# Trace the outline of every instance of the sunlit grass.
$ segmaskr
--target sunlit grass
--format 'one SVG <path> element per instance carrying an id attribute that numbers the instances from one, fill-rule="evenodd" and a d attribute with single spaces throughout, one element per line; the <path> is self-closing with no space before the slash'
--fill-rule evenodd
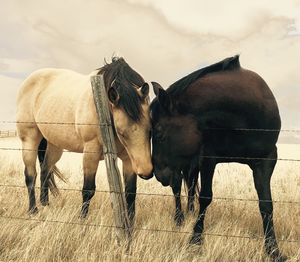
<path id="1" fill-rule="evenodd" d="M 172 196 L 157 196 L 137 195 L 137 210 L 133 240 L 128 251 L 126 244 L 118 245 L 114 229 L 94 225 L 114 225 L 109 194 L 97 192 L 92 201 L 88 217 L 84 222 L 78 218 L 81 204 L 81 189 L 83 179 L 80 154 L 66 153 L 58 165 L 68 179 L 68 184 L 58 183 L 60 188 L 76 189 L 76 191 L 61 191 L 61 195 L 56 198 L 50 197 L 50 206 L 43 207 L 38 203 L 39 213 L 31 218 L 27 214 L 28 201 L 26 188 L 0 187 L 0 216 L 21 217 L 29 220 L 21 220 L 0 218 L 0 261 L 200 261 L 269 261 L 264 252 L 262 239 L 257 240 L 212 236 L 208 234 L 232 235 L 262 237 L 262 226 L 257 202 L 215 199 L 207 211 L 204 242 L 202 246 L 192 246 L 188 245 L 190 234 L 159 232 L 139 229 L 156 229 L 191 232 L 197 216 L 190 214 L 185 214 L 185 223 L 181 228 L 177 228 L 173 222 L 174 208 L 174 200 Z M 247 166 L 235 164 L 224 164 L 218 166 L 214 178 L 214 196 L 224 198 L 257 199 L 250 170 Z M 272 180 L 272 189 L 274 201 L 300 201 L 300 163 L 278 162 Z M 300 204 L 279 203 L 274 203 L 274 216 L 277 239 L 300 239 Z M 0 151 L 0 184 L 4 184 L 25 186 L 21 156 L 21 151 Z M 138 191 L 148 193 L 171 194 L 170 188 L 163 188 L 155 179 L 145 181 L 138 179 Z M 300 261 L 299 243 L 292 243 L 280 241 L 279 245 L 283 253 L 287 255 L 291 261 Z M 97 190 L 108 190 L 104 165 L 102 162 L 97 175 Z M 280 148 L 279 154 L 285 158 L 291 157 L 300 159 L 297 153 L 300 147 L 291 147 L 285 146 Z M 16 139 L 1 139 L 1 147 L 13 147 L 18 148 L 20 146 Z M 68 222 L 69 223 L 37 222 L 32 219 Z M 184 209 L 186 206 L 186 198 L 182 197 Z M 38 200 L 39 196 L 38 188 L 36 194 Z"/>

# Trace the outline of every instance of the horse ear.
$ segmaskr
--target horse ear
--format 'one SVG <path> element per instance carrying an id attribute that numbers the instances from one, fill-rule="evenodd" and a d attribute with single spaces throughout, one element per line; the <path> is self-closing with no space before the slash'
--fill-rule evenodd
<path id="1" fill-rule="evenodd" d="M 110 102 L 116 106 L 117 106 L 120 98 L 119 94 L 115 87 L 110 87 L 108 91 L 108 98 Z"/>
<path id="2" fill-rule="evenodd" d="M 138 90 L 140 95 L 142 99 L 145 99 L 149 94 L 149 84 L 145 82 Z"/>
<path id="3" fill-rule="evenodd" d="M 163 89 L 159 83 L 155 82 L 151 82 L 152 86 L 153 86 L 153 90 L 155 95 L 158 96 L 160 88 L 161 89 Z"/>
<path id="4" fill-rule="evenodd" d="M 151 82 L 153 87 L 154 92 L 157 97 L 158 100 L 161 105 L 167 112 L 171 112 L 173 108 L 173 106 L 171 98 L 167 92 L 163 89 L 159 83 L 155 82 Z"/>

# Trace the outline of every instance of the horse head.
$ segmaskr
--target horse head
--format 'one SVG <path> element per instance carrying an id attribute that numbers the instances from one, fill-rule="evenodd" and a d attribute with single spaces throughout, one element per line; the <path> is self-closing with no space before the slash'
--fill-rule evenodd
<path id="1" fill-rule="evenodd" d="M 198 129 L 197 121 L 192 114 L 182 113 L 180 106 L 176 105 L 176 101 L 157 83 L 153 82 L 152 83 L 156 97 L 153 101 L 150 106 L 152 126 L 152 161 L 154 168 L 155 177 L 165 186 L 172 185 L 175 176 L 180 174 L 182 169 L 189 164 L 192 157 L 198 152 L 201 141 L 201 134 Z"/>
<path id="2" fill-rule="evenodd" d="M 138 73 L 131 69 L 124 59 L 120 58 L 118 59 L 114 59 L 112 63 L 104 66 L 100 71 L 103 75 L 108 97 L 111 107 L 111 113 L 113 118 L 113 122 L 117 137 L 126 150 L 131 161 L 132 167 L 135 173 L 141 177 L 146 179 L 152 177 L 152 169 L 153 169 L 151 160 L 150 131 L 151 126 L 149 112 L 149 86 Z"/>

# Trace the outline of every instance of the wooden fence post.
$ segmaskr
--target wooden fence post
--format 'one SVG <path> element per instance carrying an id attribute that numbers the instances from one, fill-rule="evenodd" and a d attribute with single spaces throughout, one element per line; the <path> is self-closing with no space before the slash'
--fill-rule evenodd
<path id="1" fill-rule="evenodd" d="M 112 126 L 112 120 L 111 120 L 109 107 L 107 95 L 105 88 L 103 77 L 102 75 L 96 75 L 91 77 L 91 81 L 93 92 L 94 100 L 99 121 L 99 125 L 103 142 L 103 149 L 108 181 L 110 190 L 110 194 L 116 228 L 117 234 L 119 240 L 130 240 L 131 234 L 131 227 L 130 222 L 127 211 L 127 206 L 124 193 L 123 188 L 120 172 L 117 165 L 117 153 Z"/>

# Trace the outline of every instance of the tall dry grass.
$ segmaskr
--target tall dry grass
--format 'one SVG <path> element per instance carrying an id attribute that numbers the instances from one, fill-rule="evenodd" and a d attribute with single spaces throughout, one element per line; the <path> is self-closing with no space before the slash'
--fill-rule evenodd
<path id="1" fill-rule="evenodd" d="M 28 205 L 27 192 L 25 188 L 0 187 L 0 216 L 13 217 L 20 217 L 28 220 L 0 218 L 0 261 L 200 261 L 269 261 L 268 257 L 264 255 L 263 240 L 257 240 L 205 235 L 203 246 L 188 246 L 188 241 L 191 235 L 185 234 L 149 231 L 145 230 L 135 230 L 133 240 L 129 251 L 126 246 L 117 244 L 114 230 L 110 228 L 104 228 L 96 225 L 113 225 L 112 211 L 110 203 L 109 194 L 97 192 L 92 201 L 88 218 L 82 222 L 78 217 L 82 200 L 80 191 L 62 191 L 59 197 L 50 199 L 50 206 L 44 207 L 38 205 L 40 211 L 37 215 L 30 217 L 26 213 Z M 214 234 L 262 237 L 262 226 L 257 202 L 214 200 L 208 210 L 205 225 L 205 232 Z M 178 231 L 191 231 L 196 218 L 195 215 L 186 215 L 185 225 L 177 229 L 173 222 L 174 206 L 173 196 L 167 197 L 138 195 L 137 200 L 136 228 L 163 229 Z M 257 199 L 250 170 L 245 166 L 234 164 L 224 164 L 217 167 L 214 180 L 214 197 L 221 197 L 251 199 Z M 272 190 L 274 200 L 285 201 L 300 201 L 300 163 L 278 162 L 277 166 L 272 179 Z M 300 239 L 300 204 L 292 204 L 274 203 L 274 211 L 275 225 L 278 240 L 283 239 Z M 20 151 L 6 151 L 0 150 L 0 184 L 20 185 L 24 187 L 23 166 Z M 66 153 L 58 165 L 69 180 L 68 184 L 59 183 L 59 188 L 81 189 L 83 179 L 80 154 Z M 162 187 L 155 179 L 144 181 L 138 179 L 138 191 L 143 192 L 163 194 L 171 194 L 171 189 Z M 300 243 L 278 242 L 283 253 L 287 255 L 290 261 L 300 261 Z M 292 157 L 300 159 L 300 147 L 294 146 L 280 146 L 279 157 Z M 102 162 L 97 175 L 97 190 L 108 190 L 104 166 Z M 20 147 L 18 140 L 10 139 L 0 139 L 0 147 Z M 48 221 L 62 221 L 75 224 L 56 223 Z M 186 207 L 186 198 L 181 201 Z M 45 220 L 49 222 L 39 222 L 34 220 Z"/>

